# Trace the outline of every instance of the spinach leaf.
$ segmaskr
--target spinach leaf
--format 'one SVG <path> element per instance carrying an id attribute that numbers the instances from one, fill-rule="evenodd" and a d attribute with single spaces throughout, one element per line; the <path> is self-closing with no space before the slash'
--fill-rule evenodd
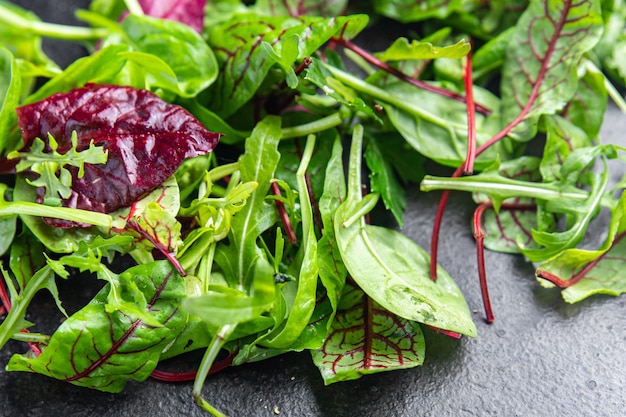
<path id="1" fill-rule="evenodd" d="M 401 317 L 443 329 L 471 336 L 476 336 L 476 329 L 463 296 L 451 277 L 440 268 L 440 275 L 436 282 L 429 277 L 429 258 L 425 251 L 407 237 L 392 230 L 376 226 L 365 225 L 360 217 L 366 212 L 368 201 L 361 199 L 361 182 L 360 175 L 361 165 L 362 127 L 357 125 L 354 131 L 351 148 L 347 199 L 336 211 L 334 224 L 337 241 L 343 260 L 350 274 L 362 290 L 387 310 Z"/>
<path id="2" fill-rule="evenodd" d="M 216 79 L 218 75 L 217 61 L 213 52 L 199 34 L 187 25 L 181 23 L 144 16 L 130 15 L 120 24 L 128 39 L 123 39 L 132 46 L 134 53 L 121 55 L 136 65 L 143 67 L 147 74 L 145 78 L 148 85 L 167 89 L 183 97 L 193 97 L 211 85 Z"/>

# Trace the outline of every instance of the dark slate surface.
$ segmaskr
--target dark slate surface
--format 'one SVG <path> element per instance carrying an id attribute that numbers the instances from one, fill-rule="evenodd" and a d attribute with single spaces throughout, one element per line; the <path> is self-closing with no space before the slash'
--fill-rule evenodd
<path id="1" fill-rule="evenodd" d="M 533 277 L 533 267 L 520 257 L 487 252 L 488 273 L 496 320 L 491 326 L 484 323 L 480 293 L 477 283 L 473 240 L 469 227 L 473 206 L 469 196 L 454 194 L 449 205 L 442 234 L 440 262 L 457 281 L 474 311 L 479 337 L 457 341 L 427 332 L 427 356 L 424 366 L 409 370 L 366 376 L 359 380 L 325 387 L 307 353 L 291 354 L 260 363 L 229 370 L 208 379 L 203 392 L 209 401 L 231 416 L 348 417 L 409 416 L 546 416 L 626 416 L 626 298 L 594 297 L 575 305 L 566 305 L 557 292 L 540 288 Z M 205 416 L 191 400 L 191 383 L 171 384 L 150 380 L 143 383 L 129 383 L 124 393 L 112 395 L 88 390 L 27 373 L 7 373 L 3 370 L 11 354 L 24 351 L 22 344 L 10 343 L 0 354 L 0 417 L 82 417 Z M 428 249 L 432 223 L 439 194 L 419 195 L 411 191 L 404 232 Z M 76 5 L 86 7 L 88 1 L 16 0 L 48 21 L 73 24 L 72 11 Z M 75 278 L 60 285 L 68 310 L 73 311 L 91 294 L 95 281 Z M 625 145 L 626 117 L 611 106 L 602 135 L 605 142 L 616 140 Z M 61 318 L 49 315 L 54 308 L 48 296 L 41 294 L 30 311 L 29 318 L 50 327 Z M 83 52 L 64 43 L 45 43 L 53 56 L 63 57 L 65 65 Z M 169 367 L 189 370 L 198 358 L 187 358 Z M 590 240 L 600 241 L 603 236 L 597 235 Z"/>

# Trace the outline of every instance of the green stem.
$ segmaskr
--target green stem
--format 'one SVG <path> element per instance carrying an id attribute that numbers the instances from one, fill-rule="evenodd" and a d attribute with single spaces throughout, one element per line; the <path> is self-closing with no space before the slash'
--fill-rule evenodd
<path id="1" fill-rule="evenodd" d="M 587 71 L 602 74 L 603 80 L 604 85 L 607 91 L 608 95 L 622 112 L 626 113 L 626 102 L 621 94 L 614 85 L 610 81 L 607 76 L 603 74 L 601 70 L 590 60 L 586 60 L 584 64 L 586 65 Z"/>
<path id="2" fill-rule="evenodd" d="M 362 200 L 362 193 L 361 170 L 362 156 L 363 134 L 363 125 L 357 124 L 354 128 L 352 137 L 351 150 L 350 148 L 348 175 L 347 200 L 355 204 Z"/>
<path id="3" fill-rule="evenodd" d="M 212 244 L 201 259 L 198 274 L 197 274 L 202 283 L 202 289 L 203 293 L 208 293 L 209 291 L 211 271 L 212 269 L 214 257 L 216 249 L 217 244 Z"/>
<path id="4" fill-rule="evenodd" d="M 44 287 L 46 281 L 54 276 L 52 268 L 48 265 L 46 265 L 34 274 L 34 275 L 27 283 L 22 293 L 18 296 L 16 300 L 13 300 L 12 307 L 8 314 L 0 326 L 0 349 L 2 349 L 9 339 L 20 330 L 26 313 L 26 309 L 37 292 Z"/>
<path id="5" fill-rule="evenodd" d="M 50 336 L 39 333 L 21 332 L 15 332 L 11 337 L 12 340 L 29 343 L 40 343 L 45 344 L 49 342 Z"/>
<path id="6" fill-rule="evenodd" d="M 338 112 L 316 120 L 312 122 L 297 126 L 284 128 L 282 130 L 282 134 L 281 139 L 288 139 L 305 136 L 327 130 L 342 124 L 342 118 Z"/>
<path id="7" fill-rule="evenodd" d="M 135 15 L 142 16 L 144 15 L 144 12 L 141 6 L 137 0 L 124 0 L 124 2 L 130 13 Z"/>
<path id="8" fill-rule="evenodd" d="M 72 41 L 89 40 L 101 39 L 109 34 L 109 30 L 102 28 L 93 28 L 65 25 L 29 20 L 5 7 L 0 5 L 0 25 L 14 28 L 23 33 L 28 33 L 40 36 Z"/>
<path id="9" fill-rule="evenodd" d="M 608 79 L 605 75 L 604 78 L 604 85 L 606 89 L 609 96 L 617 106 L 623 113 L 626 113 L 626 102 L 623 97 L 620 93 L 615 87 Z"/>
<path id="10" fill-rule="evenodd" d="M 54 218 L 89 224 L 109 228 L 112 226 L 112 217 L 107 214 L 73 208 L 49 206 L 31 202 L 17 201 L 19 202 L 0 202 L 0 218 L 18 215 L 27 215 Z"/>
<path id="11" fill-rule="evenodd" d="M 316 138 L 315 135 L 309 135 L 302 155 L 300 164 L 296 173 L 296 179 L 299 193 L 300 201 L 303 236 L 303 242 L 308 242 L 310 235 L 314 230 L 312 225 L 313 213 L 306 180 L 306 172 L 310 163 L 315 147 Z"/>
<path id="12" fill-rule="evenodd" d="M 207 349 L 201 363 L 196 376 L 193 387 L 192 394 L 197 404 L 215 417 L 226 417 L 226 415 L 222 413 L 207 402 L 202 396 L 202 389 L 211 368 L 224 343 L 236 328 L 236 324 L 229 324 L 221 327 L 214 337 L 211 343 Z"/>
<path id="13" fill-rule="evenodd" d="M 502 179 L 501 182 L 493 182 L 482 180 L 476 180 L 474 176 L 452 178 L 442 177 L 427 176 L 421 182 L 420 189 L 425 192 L 437 190 L 451 190 L 471 192 L 477 192 L 487 194 L 510 195 L 510 197 L 525 197 L 543 200 L 549 200 L 562 197 L 577 200 L 586 200 L 590 194 L 584 190 L 561 191 L 556 190 L 553 185 L 549 184 L 535 183 L 531 185 L 525 182 L 508 179 Z"/>
<path id="14" fill-rule="evenodd" d="M 190 244 L 190 246 L 185 247 L 182 252 L 178 257 L 180 263 L 183 269 L 187 271 L 192 270 L 196 267 L 208 250 L 215 245 L 215 234 L 211 231 L 207 231 Z"/>
<path id="15" fill-rule="evenodd" d="M 457 130 L 466 130 L 467 126 L 459 124 L 455 124 L 450 122 L 411 104 L 411 103 L 401 98 L 388 93 L 388 92 L 350 74 L 328 65 L 324 67 L 330 71 L 333 76 L 349 86 L 374 98 L 390 104 L 397 108 L 436 125 L 443 126 Z"/>

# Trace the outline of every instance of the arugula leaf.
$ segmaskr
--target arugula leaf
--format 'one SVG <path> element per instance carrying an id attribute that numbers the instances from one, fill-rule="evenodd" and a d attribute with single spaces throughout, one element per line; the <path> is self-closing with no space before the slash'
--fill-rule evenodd
<path id="1" fill-rule="evenodd" d="M 19 138 L 15 135 L 11 135 L 11 130 L 17 121 L 15 110 L 18 104 L 21 92 L 21 82 L 20 73 L 13 54 L 5 48 L 0 47 L 0 74 L 2 74 L 2 78 L 0 78 L 0 155 L 4 155 L 7 150 L 10 151 L 19 145 Z"/>
<path id="2" fill-rule="evenodd" d="M 302 157 L 302 162 L 296 174 L 298 184 L 300 208 L 302 215 L 302 242 L 300 250 L 296 256 L 296 263 L 299 264 L 298 279 L 292 283 L 288 282 L 284 285 L 282 290 L 286 298 L 293 302 L 288 307 L 288 315 L 284 325 L 264 340 L 263 344 L 272 348 L 287 348 L 296 341 L 308 324 L 315 307 L 316 293 L 319 268 L 317 261 L 318 257 L 317 239 L 315 233 L 312 208 L 305 176 L 315 147 L 315 136 L 311 135 L 308 139 Z"/>
<path id="3" fill-rule="evenodd" d="M 386 208 L 392 212 L 401 229 L 403 225 L 403 216 L 407 203 L 403 188 L 396 178 L 395 174 L 390 163 L 385 160 L 380 144 L 373 138 L 369 138 L 365 154 L 367 165 L 370 170 L 370 185 L 371 191 L 380 194 L 384 203 Z"/>
<path id="4" fill-rule="evenodd" d="M 258 186 L 243 209 L 233 217 L 229 237 L 229 244 L 221 247 L 217 250 L 215 259 L 224 272 L 228 283 L 233 287 L 248 292 L 252 291 L 251 285 L 254 280 L 254 270 L 250 270 L 249 266 L 259 263 L 263 265 L 259 270 L 272 269 L 257 243 L 257 237 L 275 222 L 276 216 L 272 207 L 265 202 L 265 196 L 269 190 L 270 182 L 279 160 L 280 155 L 277 150 L 280 133 L 280 119 L 271 116 L 259 123 L 246 142 L 246 152 L 240 157 L 241 175 L 242 181 L 255 181 Z"/>
<path id="5" fill-rule="evenodd" d="M 8 154 L 8 159 L 20 159 L 15 168 L 17 173 L 29 170 L 40 175 L 37 179 L 31 180 L 25 179 L 29 184 L 35 187 L 45 188 L 44 203 L 60 206 L 62 199 L 68 199 L 72 192 L 72 173 L 66 166 L 77 167 L 76 178 L 83 178 L 85 170 L 85 164 L 105 164 L 107 160 L 107 152 L 101 147 L 96 147 L 91 140 L 89 146 L 81 150 L 77 150 L 78 140 L 77 132 L 73 131 L 71 135 L 71 148 L 62 154 L 58 152 L 58 143 L 49 132 L 46 143 L 38 137 L 34 139 L 28 152 L 21 152 L 15 151 Z M 49 151 L 46 151 L 45 147 L 49 147 Z"/>

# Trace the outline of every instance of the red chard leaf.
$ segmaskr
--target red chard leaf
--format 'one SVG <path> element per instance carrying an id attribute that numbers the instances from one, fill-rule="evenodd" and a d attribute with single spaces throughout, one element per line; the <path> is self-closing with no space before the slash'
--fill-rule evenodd
<path id="1" fill-rule="evenodd" d="M 180 310 L 180 301 L 185 295 L 185 282 L 166 261 L 132 267 L 117 277 L 120 287 L 114 290 L 107 284 L 90 303 L 64 321 L 51 337 L 50 342 L 39 356 L 15 355 L 10 360 L 9 368 L 16 371 L 35 372 L 80 386 L 88 387 L 107 392 L 120 392 L 128 380 L 144 381 L 156 367 L 163 349 L 176 338 L 185 325 L 187 315 Z M 121 301 L 126 304 L 137 303 L 131 291 L 133 287 L 145 301 L 145 305 L 137 305 L 135 311 L 122 310 L 107 304 L 108 294 L 115 291 L 128 298 Z"/>
<path id="2" fill-rule="evenodd" d="M 80 151 L 89 147 L 90 143 L 102 147 L 109 155 L 106 164 L 84 164 L 84 176 L 79 178 L 75 167 L 69 167 L 73 174 L 70 197 L 62 201 L 64 206 L 108 213 L 130 205 L 139 198 L 157 187 L 173 174 L 184 160 L 211 152 L 218 142 L 220 134 L 207 131 L 202 124 L 183 108 L 165 102 L 149 91 L 117 86 L 91 84 L 65 93 L 56 94 L 42 101 L 17 108 L 19 124 L 27 150 L 38 136 L 46 142 L 49 134 L 55 138 L 58 145 L 57 152 L 62 154 L 72 149 L 71 135 L 75 131 L 78 137 L 76 150 Z"/>
<path id="3" fill-rule="evenodd" d="M 201 33 L 204 25 L 204 11 L 206 4 L 206 0 L 139 0 L 139 3 L 145 13 L 150 16 L 179 22 L 187 25 L 194 29 L 196 32 Z"/>
<path id="4" fill-rule="evenodd" d="M 341 16 L 327 19 L 313 16 L 304 16 L 297 18 L 278 16 L 261 16 L 250 13 L 242 13 L 225 22 L 207 28 L 208 42 L 215 52 L 220 68 L 220 74 L 215 84 L 210 87 L 208 99 L 214 111 L 223 117 L 230 116 L 250 99 L 261 86 L 272 66 L 276 63 L 276 59 L 268 54 L 268 49 L 274 49 L 276 56 L 289 55 L 290 60 L 283 56 L 282 64 L 286 66 L 310 56 L 333 36 L 353 37 L 366 27 L 368 20 L 366 15 Z M 284 43 L 287 39 L 293 48 L 293 36 L 297 37 L 297 54 L 285 54 L 287 48 Z M 261 47 L 263 43 L 269 44 L 272 48 Z"/>
<path id="5" fill-rule="evenodd" d="M 423 363 L 425 352 L 425 344 L 419 323 L 401 318 L 389 312 L 365 295 L 363 291 L 348 283 L 341 298 L 339 309 L 332 325 L 331 333 L 320 350 L 311 352 L 314 362 L 319 368 L 326 385 L 336 382 L 357 379 L 362 375 L 397 369 L 404 369 L 418 366 Z"/>
<path id="6" fill-rule="evenodd" d="M 531 3 L 518 22 L 505 58 L 502 73 L 502 112 L 505 123 L 527 121 L 544 114 L 551 114 L 563 108 L 576 92 L 578 80 L 576 73 L 581 56 L 596 44 L 602 32 L 602 20 L 599 3 L 590 0 L 574 1 L 549 0 L 544 2 L 539 1 Z M 534 128 L 533 123 L 520 123 L 516 129 L 517 133 L 522 134 L 528 139 Z"/>

